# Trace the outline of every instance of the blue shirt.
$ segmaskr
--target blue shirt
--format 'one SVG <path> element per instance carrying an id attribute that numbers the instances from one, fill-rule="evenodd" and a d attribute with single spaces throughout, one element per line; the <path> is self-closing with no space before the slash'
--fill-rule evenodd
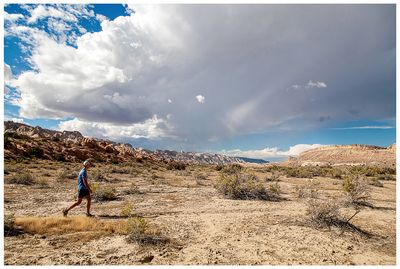
<path id="1" fill-rule="evenodd" d="M 85 168 L 83 168 L 80 172 L 78 176 L 78 191 L 85 190 L 87 190 L 86 186 L 84 184 L 84 180 L 85 176 L 87 179 L 87 172 Z"/>

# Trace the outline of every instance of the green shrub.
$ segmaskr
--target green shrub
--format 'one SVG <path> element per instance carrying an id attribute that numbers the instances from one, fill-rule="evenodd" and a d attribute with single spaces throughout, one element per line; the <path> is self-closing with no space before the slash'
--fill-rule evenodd
<path id="1" fill-rule="evenodd" d="M 153 227 L 150 226 L 144 218 L 140 217 L 133 217 L 129 218 L 126 224 L 126 231 L 128 235 L 126 239 L 128 243 L 136 243 L 140 245 L 163 245 L 168 243 L 171 241 L 166 237 L 161 235 L 161 232 Z"/>
<path id="2" fill-rule="evenodd" d="M 243 168 L 240 164 L 234 163 L 233 164 L 229 164 L 223 167 L 221 171 L 226 174 L 235 174 L 240 172 L 244 169 Z"/>
<path id="3" fill-rule="evenodd" d="M 109 201 L 116 200 L 117 198 L 116 190 L 114 188 L 108 187 L 104 187 L 106 188 L 99 188 L 95 193 L 92 188 L 93 193 L 94 192 L 93 197 L 94 200 L 99 201 Z"/>
<path id="4" fill-rule="evenodd" d="M 274 183 L 270 185 L 269 184 L 269 188 L 270 192 L 274 193 L 275 195 L 280 196 L 281 192 L 281 189 L 279 184 L 277 183 L 279 182 L 276 182 Z"/>
<path id="5" fill-rule="evenodd" d="M 23 173 L 16 174 L 11 177 L 7 180 L 7 183 L 12 184 L 30 185 L 34 185 L 35 183 L 35 181 L 32 175 L 28 172 L 21 172 Z"/>
<path id="6" fill-rule="evenodd" d="M 22 232 L 16 227 L 15 222 L 15 218 L 14 214 L 5 214 L 4 217 L 4 236 L 15 236 L 20 234 Z"/>
<path id="7" fill-rule="evenodd" d="M 186 168 L 186 164 L 182 162 L 181 162 L 172 161 L 167 164 L 167 169 L 170 170 L 185 170 Z"/>
<path id="8" fill-rule="evenodd" d="M 57 179 L 57 181 L 60 182 L 64 182 L 69 179 L 77 179 L 78 177 L 78 172 L 76 171 L 71 171 L 70 169 L 66 168 L 65 168 L 58 174 Z"/>
<path id="9" fill-rule="evenodd" d="M 35 157 L 40 158 L 44 156 L 44 153 L 43 149 L 42 149 L 38 147 L 32 147 L 27 150 L 27 154 L 30 156 L 34 156 Z"/>
<path id="10" fill-rule="evenodd" d="M 141 192 L 140 191 L 137 185 L 133 183 L 131 183 L 131 184 L 127 189 L 123 190 L 123 194 L 129 195 L 133 194 L 137 194 Z"/>
<path id="11" fill-rule="evenodd" d="M 313 172 L 308 169 L 304 167 L 289 167 L 286 169 L 286 173 L 287 177 L 304 178 L 312 178 L 313 176 Z"/>
<path id="12" fill-rule="evenodd" d="M 131 217 L 133 215 L 134 205 L 131 203 L 129 202 L 125 204 L 125 205 L 121 210 L 121 216 L 126 217 Z"/>
<path id="13" fill-rule="evenodd" d="M 280 197 L 277 194 L 270 191 L 265 188 L 255 175 L 251 174 L 238 173 L 232 174 L 228 174 L 222 173 L 220 177 L 215 184 L 216 189 L 221 193 L 230 198 L 235 199 L 243 199 L 241 200 L 250 199 L 272 200 L 276 200 Z"/>
<path id="14" fill-rule="evenodd" d="M 280 181 L 280 175 L 278 173 L 274 172 L 271 172 L 273 173 L 269 176 L 266 176 L 265 179 L 265 181 Z"/>
<path id="15" fill-rule="evenodd" d="M 370 185 L 378 187 L 382 187 L 385 185 L 377 178 L 375 177 L 371 179 L 370 178 L 369 183 Z"/>
<path id="16" fill-rule="evenodd" d="M 351 203 L 356 204 L 365 204 L 370 197 L 370 189 L 368 186 L 367 181 L 357 176 L 348 176 L 344 178 L 343 183 L 343 189 L 347 196 L 347 197 Z"/>
<path id="17" fill-rule="evenodd" d="M 307 182 L 305 185 L 297 186 L 295 188 L 297 195 L 298 198 L 317 198 L 318 196 L 318 187 L 319 183 L 314 181 L 311 179 L 309 180 L 307 180 Z"/>

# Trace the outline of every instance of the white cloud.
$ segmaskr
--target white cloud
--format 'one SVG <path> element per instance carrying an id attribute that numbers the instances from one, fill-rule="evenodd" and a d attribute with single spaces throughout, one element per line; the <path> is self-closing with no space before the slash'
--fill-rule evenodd
<path id="1" fill-rule="evenodd" d="M 59 122 L 58 130 L 80 131 L 83 135 L 104 138 L 111 138 L 116 139 L 127 138 L 136 139 L 141 138 L 152 139 L 156 139 L 168 137 L 172 137 L 169 133 L 172 128 L 166 120 L 161 119 L 154 115 L 153 117 L 143 122 L 127 125 L 121 125 L 109 123 L 94 122 L 84 121 L 76 118 L 71 120 Z"/>
<path id="2" fill-rule="evenodd" d="M 170 99 L 168 99 L 168 103 L 172 103 L 172 100 Z"/>
<path id="3" fill-rule="evenodd" d="M 21 116 L 29 118 L 77 118 L 84 122 L 113 123 L 118 126 L 143 123 L 154 115 L 164 118 L 169 115 L 176 135 L 194 145 L 194 141 L 199 144 L 212 137 L 218 140 L 231 136 L 288 128 L 296 129 L 319 127 L 329 121 L 320 121 L 321 116 L 328 116 L 335 120 L 347 119 L 354 109 L 360 118 L 377 117 L 391 117 L 395 108 L 392 72 L 395 68 L 395 41 L 392 29 L 393 8 L 380 6 L 359 8 L 347 7 L 345 13 L 343 7 L 309 6 L 262 5 L 257 7 L 242 5 L 134 5 L 132 15 L 101 21 L 101 31 L 77 36 L 66 34 L 67 39 L 76 47 L 67 46 L 62 35 L 58 39 L 34 28 L 36 24 L 11 26 L 5 31 L 17 35 L 31 44 L 29 61 L 34 70 L 23 73 L 16 78 L 17 88 L 21 94 L 16 103 L 20 108 Z M 86 6 L 56 5 L 52 7 L 76 17 L 94 15 Z M 311 87 L 315 89 L 334 86 L 331 91 L 281 91 L 297 81 L 304 81 L 293 86 L 300 88 Z M 363 50 L 337 64 L 338 55 L 345 55 L 361 46 Z M 205 102 L 205 95 L 210 107 L 193 106 L 193 102 Z M 309 38 L 317 34 L 320 38 L 318 44 L 311 42 Z M 43 14 L 51 11 L 38 10 L 35 20 L 39 20 Z M 55 11 L 57 16 L 51 17 L 53 22 L 65 20 Z M 325 31 L 329 25 L 335 25 L 334 33 Z M 369 85 L 382 85 L 382 93 Z M 324 80 L 309 80 L 310 75 Z M 310 15 L 311 20 L 304 20 L 304 14 Z M 286 33 L 275 27 L 278 23 Z M 69 31 L 59 26 L 59 31 Z M 71 27 L 74 22 L 69 21 L 67 25 Z M 357 33 L 372 33 L 363 36 Z M 37 7 L 32 8 L 27 10 L 33 12 Z M 312 98 L 317 101 L 310 104 Z"/>
<path id="4" fill-rule="evenodd" d="M 22 14 L 10 14 L 6 12 L 4 12 L 4 20 L 6 21 L 15 22 L 24 18 L 24 15 Z"/>
<path id="5" fill-rule="evenodd" d="M 293 89 L 303 89 L 320 88 L 326 88 L 328 87 L 326 83 L 321 81 L 315 81 L 309 80 L 307 84 L 303 85 L 301 85 L 295 84 L 290 87 Z"/>
<path id="6" fill-rule="evenodd" d="M 109 19 L 105 16 L 101 14 L 96 14 L 96 19 L 101 22 L 102 22 L 106 20 L 107 20 Z"/>
<path id="7" fill-rule="evenodd" d="M 339 130 L 349 130 L 366 129 L 392 129 L 396 127 L 390 126 L 356 126 L 354 127 L 348 127 L 336 128 L 332 128 L 330 129 Z"/>
<path id="8" fill-rule="evenodd" d="M 315 82 L 311 80 L 310 80 L 305 87 L 308 88 L 325 88 L 327 87 L 326 83 L 319 81 L 315 81 Z"/>
<path id="9" fill-rule="evenodd" d="M 11 118 L 11 121 L 19 123 L 24 123 L 24 120 L 21 118 Z"/>
<path id="10" fill-rule="evenodd" d="M 58 18 L 59 18 L 65 21 L 76 22 L 77 20 L 76 16 L 69 12 L 67 12 L 58 8 L 51 6 L 38 5 L 37 7 L 32 10 L 31 11 L 30 16 L 27 21 L 30 25 L 36 22 L 41 19 L 49 17 Z"/>
<path id="11" fill-rule="evenodd" d="M 308 150 L 320 147 L 327 146 L 329 145 L 315 144 L 298 144 L 293 146 L 292 146 L 286 151 L 279 150 L 277 147 L 270 148 L 266 148 L 259 150 L 246 150 L 244 151 L 239 149 L 231 150 L 223 150 L 219 153 L 226 155 L 231 156 L 254 158 L 262 159 L 273 158 L 293 156 L 297 156 L 301 153 Z"/>
<path id="12" fill-rule="evenodd" d="M 205 101 L 205 97 L 201 95 L 197 95 L 196 98 L 199 103 L 204 103 Z"/>
<path id="13" fill-rule="evenodd" d="M 12 79 L 12 72 L 10 66 L 8 64 L 4 63 L 4 76 L 5 84 L 8 84 Z"/>

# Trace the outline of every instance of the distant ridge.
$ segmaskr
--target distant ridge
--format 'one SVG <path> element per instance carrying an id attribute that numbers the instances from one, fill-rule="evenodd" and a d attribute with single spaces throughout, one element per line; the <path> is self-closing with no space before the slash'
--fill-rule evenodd
<path id="1" fill-rule="evenodd" d="M 31 158 L 37 158 L 64 161 L 80 162 L 90 157 L 100 162 L 110 162 L 114 163 L 135 160 L 144 160 L 168 162 L 175 161 L 197 164 L 215 164 L 244 163 L 244 159 L 219 154 L 188 152 L 181 152 L 165 150 L 152 151 L 144 149 L 131 147 L 132 145 L 125 143 L 119 143 L 107 140 L 85 137 L 79 131 L 58 131 L 45 129 L 39 126 L 33 127 L 25 124 L 8 121 L 4 121 L 4 155 L 5 159 Z"/>
<path id="2" fill-rule="evenodd" d="M 396 163 L 396 143 L 388 147 L 384 147 L 369 145 L 352 144 L 354 145 L 346 145 L 326 146 L 309 150 L 302 153 L 296 158 L 291 156 L 288 161 L 289 164 L 303 165 L 340 165 L 344 164 L 355 165 L 377 165 L 394 166 Z"/>
<path id="3" fill-rule="evenodd" d="M 245 162 L 250 163 L 265 164 L 270 162 L 262 159 L 249 158 L 245 157 L 235 157 L 242 160 Z"/>

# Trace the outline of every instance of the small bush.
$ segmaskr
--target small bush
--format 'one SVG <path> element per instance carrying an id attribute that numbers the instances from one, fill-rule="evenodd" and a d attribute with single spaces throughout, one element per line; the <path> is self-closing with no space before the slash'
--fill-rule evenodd
<path id="1" fill-rule="evenodd" d="M 36 184 L 35 183 L 35 181 L 32 175 L 28 172 L 22 172 L 24 173 L 17 174 L 13 176 L 7 180 L 7 183 L 12 184 L 30 185 Z"/>
<path id="2" fill-rule="evenodd" d="M 272 172 L 271 176 L 267 176 L 265 177 L 265 181 L 278 181 L 281 179 L 279 179 L 280 177 L 278 173 Z"/>
<path id="3" fill-rule="evenodd" d="M 243 167 L 239 164 L 233 163 L 234 164 L 230 164 L 223 167 L 221 171 L 226 174 L 236 174 L 242 171 Z"/>
<path id="4" fill-rule="evenodd" d="M 319 183 L 315 182 L 312 180 L 308 180 L 306 184 L 301 186 L 296 186 L 295 189 L 297 193 L 297 197 L 300 198 L 317 198 L 318 196 L 318 187 Z"/>
<path id="5" fill-rule="evenodd" d="M 281 192 L 281 189 L 279 184 L 277 183 L 279 182 L 274 182 L 276 183 L 271 184 L 269 187 L 270 192 L 274 193 L 275 195 L 280 196 Z"/>
<path id="6" fill-rule="evenodd" d="M 68 179 L 77 179 L 78 177 L 78 173 L 77 171 L 73 171 L 64 168 L 59 174 L 57 178 L 58 183 L 59 182 L 63 182 L 67 180 Z"/>
<path id="7" fill-rule="evenodd" d="M 215 170 L 217 171 L 221 171 L 223 169 L 223 165 L 219 165 L 219 164 L 215 166 Z"/>
<path id="8" fill-rule="evenodd" d="M 279 198 L 277 194 L 267 190 L 265 188 L 255 175 L 252 174 L 236 173 L 234 174 L 222 174 L 219 179 L 216 183 L 215 186 L 219 192 L 230 198 L 235 199 L 251 199 L 272 200 L 276 200 Z"/>
<path id="9" fill-rule="evenodd" d="M 307 207 L 306 214 L 309 218 L 312 223 L 321 226 L 327 226 L 329 227 L 343 221 L 339 211 L 341 205 L 338 201 L 334 200 L 325 200 L 309 199 L 307 203 Z"/>
<path id="10" fill-rule="evenodd" d="M 370 185 L 378 187 L 383 187 L 384 185 L 379 179 L 375 177 L 375 178 L 370 179 L 369 182 Z"/>
<path id="11" fill-rule="evenodd" d="M 61 162 L 65 162 L 66 160 L 64 155 L 62 154 L 57 154 L 59 153 L 55 154 L 54 158 L 56 159 L 54 160 Z"/>
<path id="12" fill-rule="evenodd" d="M 194 176 L 195 179 L 200 181 L 207 180 L 207 179 L 206 175 L 205 175 L 201 173 L 196 173 Z"/>
<path id="13" fill-rule="evenodd" d="M 378 180 L 389 181 L 394 181 L 396 180 L 396 176 L 394 175 L 388 174 L 384 174 L 386 175 L 378 175 L 377 178 Z"/>
<path id="14" fill-rule="evenodd" d="M 167 164 L 167 169 L 170 170 L 185 170 L 186 168 L 186 164 L 182 162 L 181 162 L 172 161 Z"/>
<path id="15" fill-rule="evenodd" d="M 370 189 L 368 186 L 367 182 L 361 178 L 357 176 L 348 176 L 344 178 L 343 183 L 343 189 L 347 196 L 350 202 L 354 204 L 365 204 L 370 197 Z"/>
<path id="16" fill-rule="evenodd" d="M 20 234 L 20 230 L 16 228 L 15 219 L 16 221 L 14 214 L 6 214 L 8 215 L 4 215 L 4 236 L 14 236 Z"/>
<path id="17" fill-rule="evenodd" d="M 167 243 L 171 240 L 161 235 L 160 231 L 155 229 L 156 228 L 150 226 L 144 218 L 140 217 L 133 217 L 129 218 L 126 224 L 126 231 L 128 235 L 126 239 L 128 243 L 136 243 L 142 245 L 162 245 Z"/>
<path id="18" fill-rule="evenodd" d="M 305 167 L 288 167 L 286 171 L 286 173 L 287 177 L 304 178 L 312 178 L 313 176 L 313 172 L 309 170 Z"/>
<path id="19" fill-rule="evenodd" d="M 44 153 L 43 149 L 42 149 L 38 147 L 32 147 L 27 150 L 27 154 L 30 156 L 33 156 L 39 158 L 43 157 Z"/>
<path id="20" fill-rule="evenodd" d="M 131 217 L 133 214 L 134 207 L 132 203 L 128 202 L 129 203 L 126 203 L 124 207 L 121 210 L 121 216 L 126 217 Z"/>
<path id="21" fill-rule="evenodd" d="M 141 192 L 140 191 L 137 185 L 133 183 L 131 183 L 131 184 L 127 189 L 123 190 L 123 194 L 129 195 L 133 194 L 137 194 Z"/>
<path id="22" fill-rule="evenodd" d="M 110 201 L 115 200 L 117 199 L 116 190 L 113 188 L 107 187 L 105 188 L 99 188 L 95 193 L 93 189 L 92 191 L 94 192 L 93 199 L 97 201 Z"/>

